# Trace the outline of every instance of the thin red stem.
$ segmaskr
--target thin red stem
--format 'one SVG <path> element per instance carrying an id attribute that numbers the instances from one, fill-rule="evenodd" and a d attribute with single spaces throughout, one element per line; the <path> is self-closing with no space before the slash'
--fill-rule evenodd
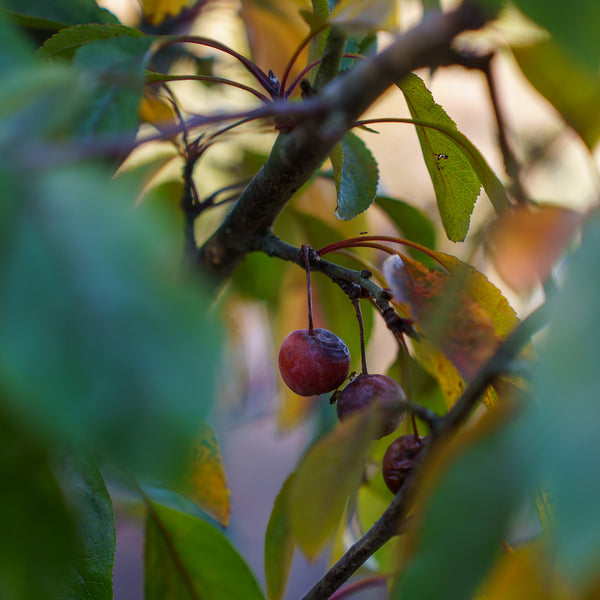
<path id="1" fill-rule="evenodd" d="M 161 48 L 180 43 L 188 43 L 200 45 L 216 49 L 226 53 L 233 57 L 241 63 L 255 78 L 263 87 L 270 94 L 274 91 L 268 76 L 253 62 L 236 51 L 221 43 L 211 39 L 198 36 L 169 36 L 161 46 Z"/>
<path id="2" fill-rule="evenodd" d="M 288 98 L 293 91 L 306 75 L 307 73 L 322 62 L 322 59 L 318 59 L 318 60 L 306 66 L 294 80 L 290 85 L 287 90 L 285 90 L 284 98 Z M 343 56 L 344 58 L 365 59 L 366 57 L 356 54 L 348 53 L 344 53 Z"/>
<path id="3" fill-rule="evenodd" d="M 204 81 L 231 86 L 249 92 L 266 104 L 270 103 L 271 99 L 257 90 L 251 87 L 229 79 L 205 75 L 188 75 L 174 76 L 168 75 L 168 81 L 184 81 L 189 80 L 200 81 Z M 162 83 L 162 81 L 151 81 L 147 83 L 150 85 L 157 83 Z"/>
<path id="4" fill-rule="evenodd" d="M 326 28 L 328 25 L 326 24 L 315 30 L 310 31 L 308 35 L 301 42 L 288 62 L 284 71 L 280 85 L 280 92 L 279 94 L 281 98 L 285 97 L 285 87 L 291 71 L 295 62 L 303 50 L 313 38 Z"/>
<path id="5" fill-rule="evenodd" d="M 362 236 L 339 241 L 316 251 L 319 256 L 323 256 L 328 253 L 334 251 L 344 248 L 359 247 L 365 246 L 364 242 L 389 242 L 398 244 L 412 248 L 421 252 L 428 256 L 439 264 L 445 268 L 444 264 L 438 259 L 432 251 L 418 243 L 401 238 L 386 236 Z"/>
<path id="6" fill-rule="evenodd" d="M 302 250 L 304 257 L 306 271 L 307 285 L 308 314 L 308 331 L 309 335 L 313 336 L 313 324 L 312 301 L 311 285 L 310 268 L 310 253 L 312 249 L 309 244 L 302 245 Z"/>

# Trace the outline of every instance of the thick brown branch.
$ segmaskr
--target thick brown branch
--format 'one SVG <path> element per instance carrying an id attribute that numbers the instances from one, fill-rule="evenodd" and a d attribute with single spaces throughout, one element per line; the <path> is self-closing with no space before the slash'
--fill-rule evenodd
<path id="1" fill-rule="evenodd" d="M 351 126 L 370 105 L 392 85 L 417 68 L 436 63 L 436 54 L 449 46 L 456 35 L 465 30 L 480 27 L 484 21 L 465 4 L 452 12 L 430 14 L 419 25 L 403 34 L 385 51 L 369 60 L 359 64 L 351 71 L 326 85 L 319 97 L 327 108 L 324 115 L 304 120 L 291 131 L 280 135 L 266 163 L 253 179 L 223 223 L 198 252 L 198 262 L 206 270 L 220 279 L 226 278 L 250 250 L 250 240 L 258 235 L 263 235 L 269 230 L 282 209 L 292 196 L 312 175 Z"/>

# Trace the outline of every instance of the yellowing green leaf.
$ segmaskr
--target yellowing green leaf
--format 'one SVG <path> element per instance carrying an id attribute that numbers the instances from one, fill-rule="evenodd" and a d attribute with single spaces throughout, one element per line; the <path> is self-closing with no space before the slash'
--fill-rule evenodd
<path id="1" fill-rule="evenodd" d="M 176 16 L 186 7 L 193 2 L 190 0 L 141 0 L 142 8 L 145 19 L 152 25 L 157 25 L 159 24 L 168 18 Z"/>
<path id="2" fill-rule="evenodd" d="M 395 14 L 396 3 L 392 0 L 342 0 L 337 3 L 330 16 L 330 23 L 341 28 L 349 34 L 363 34 L 385 29 L 392 30 L 397 27 L 396 12 Z"/>
<path id="3" fill-rule="evenodd" d="M 264 559 L 267 596 L 269 600 L 283 600 L 285 592 L 294 552 L 294 540 L 292 534 L 288 508 L 290 491 L 294 475 L 292 473 L 285 482 L 275 500 L 265 535 Z"/>
<path id="4" fill-rule="evenodd" d="M 205 425 L 202 437 L 194 450 L 192 462 L 189 470 L 187 490 L 190 497 L 196 504 L 225 527 L 229 524 L 230 512 L 230 493 L 227 486 L 225 470 L 222 461 L 218 443 L 214 430 L 209 425 Z"/>
<path id="5" fill-rule="evenodd" d="M 310 559 L 316 559 L 331 540 L 341 517 L 349 494 L 357 488 L 360 482 L 364 466 L 374 435 L 377 419 L 375 414 L 369 413 L 352 417 L 336 427 L 334 431 L 320 440 L 306 453 L 297 470 L 290 490 L 289 503 L 292 530 L 296 541 L 303 552 Z"/>
<path id="6" fill-rule="evenodd" d="M 600 138 L 600 112 L 597 108 L 600 104 L 600 79 L 597 73 L 586 70 L 570 59 L 563 49 L 551 41 L 543 41 L 533 45 L 521 46 L 513 46 L 512 51 L 523 73 L 531 83 L 558 111 L 564 119 L 581 137 L 591 150 Z"/>
<path id="7" fill-rule="evenodd" d="M 189 514 L 147 500 L 147 509 L 145 551 L 145 599 L 150 600 L 221 600 L 225 598 L 251 600 L 264 600 L 263 595 L 254 576 L 247 565 L 224 535 L 210 524 Z"/>
<path id="8" fill-rule="evenodd" d="M 547 550 L 542 543 L 538 542 L 521 547 L 516 551 L 506 549 L 477 595 L 475 600 L 505 600 L 509 598 L 513 600 L 572 600 L 574 597 L 557 571 L 553 571 L 548 559 Z"/>

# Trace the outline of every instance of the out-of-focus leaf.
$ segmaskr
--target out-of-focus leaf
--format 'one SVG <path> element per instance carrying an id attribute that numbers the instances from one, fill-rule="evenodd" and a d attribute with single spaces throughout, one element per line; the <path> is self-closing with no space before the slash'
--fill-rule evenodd
<path id="1" fill-rule="evenodd" d="M 141 0 L 143 14 L 145 19 L 152 25 L 158 25 L 168 18 L 176 16 L 185 8 L 193 3 L 193 0 Z"/>
<path id="2" fill-rule="evenodd" d="M 85 70 L 91 79 L 89 83 L 93 88 L 93 100 L 89 108 L 87 118 L 80 123 L 79 128 L 82 133 L 129 132 L 133 134 L 138 124 L 139 117 L 138 112 L 143 90 L 145 66 L 148 58 L 147 53 L 153 38 L 145 37 L 137 38 L 129 36 L 120 37 L 92 42 L 80 47 L 75 54 L 74 63 Z"/>
<path id="3" fill-rule="evenodd" d="M 75 548 L 72 522 L 67 512 L 61 492 L 50 468 L 46 452 L 31 432 L 27 434 L 14 425 L 3 411 L 0 417 L 0 476 L 2 483 L 2 492 L 0 496 L 0 509 L 2 516 L 0 543 L 0 597 L 13 600 L 53 600 L 63 596 L 68 580 L 70 564 Z M 2 394 L 6 392 L 4 386 L 0 383 Z M 2 397 L 3 405 L 8 398 Z"/>
<path id="4" fill-rule="evenodd" d="M 586 0 L 575 0 L 567 5 L 560 3 L 550 3 L 543 0 L 519 0 L 515 3 L 524 13 L 538 24 L 546 28 L 557 42 L 582 65 L 592 74 L 597 75 L 600 64 L 600 43 L 597 33 L 597 24 L 600 20 L 600 5 L 596 2 L 590 2 Z M 484 0 L 488 2 L 497 3 L 497 0 Z M 556 72 L 557 77 L 560 78 L 560 72 Z"/>
<path id="5" fill-rule="evenodd" d="M 289 504 L 289 496 L 294 474 L 292 473 L 286 480 L 275 500 L 265 535 L 264 559 L 267 596 L 269 600 L 283 600 L 290 571 L 294 552 L 294 541 L 292 533 L 288 508 Z"/>
<path id="6" fill-rule="evenodd" d="M 8 391 L 11 411 L 49 436 L 86 436 L 95 447 L 129 467 L 162 478 L 179 473 L 211 405 L 220 336 L 215 318 L 208 316 L 208 300 L 197 284 L 179 276 L 178 232 L 171 231 L 161 214 L 147 207 L 136 213 L 131 206 L 136 194 L 132 186 L 107 183 L 108 174 L 81 166 L 19 176 L 12 202 L 17 206 L 10 237 L 3 247 L 10 259 L 0 263 L 0 386 Z"/>
<path id="7" fill-rule="evenodd" d="M 389 217 L 407 239 L 414 241 L 429 248 L 434 248 L 436 241 L 435 229 L 427 216 L 417 208 L 401 200 L 383 196 L 377 196 L 375 202 Z"/>
<path id="8" fill-rule="evenodd" d="M 78 546 L 71 579 L 69 599 L 112 600 L 113 596 L 112 575 L 116 546 L 116 535 L 112 503 L 103 478 L 93 455 L 88 448 L 80 444 L 73 444 L 70 449 L 62 465 L 61 478 L 63 488 L 73 510 L 77 533 Z"/>
<path id="9" fill-rule="evenodd" d="M 407 257 L 393 256 L 386 260 L 384 271 L 387 282 L 394 294 L 394 301 L 400 305 L 404 313 L 437 345 L 456 367 L 463 377 L 468 380 L 473 378 L 480 368 L 494 353 L 499 342 L 492 319 L 481 305 L 464 290 L 452 289 L 457 282 L 442 270 L 432 270 Z"/>
<path id="10" fill-rule="evenodd" d="M 73 58 L 76 52 L 81 46 L 97 41 L 105 40 L 122 36 L 127 36 L 139 38 L 145 36 L 140 30 L 115 23 L 107 24 L 89 23 L 91 24 L 77 25 L 62 29 L 54 35 L 45 41 L 43 45 L 36 51 L 36 56 L 43 58 L 58 58 L 69 59 Z"/>
<path id="11" fill-rule="evenodd" d="M 31 60 L 33 52 L 33 48 L 29 42 L 21 32 L 9 22 L 5 17 L 0 8 L 0 73 L 4 73 L 16 67 L 22 67 L 28 64 Z"/>
<path id="12" fill-rule="evenodd" d="M 384 29 L 393 30 L 397 28 L 396 11 L 396 4 L 391 0 L 340 0 L 331 13 L 330 18 L 330 23 L 340 28 L 349 34 L 362 34 Z"/>
<path id="13" fill-rule="evenodd" d="M 569 59 L 563 50 L 553 42 L 545 40 L 532 45 L 512 47 L 513 54 L 524 74 L 531 83 L 558 111 L 567 123 L 579 134 L 591 150 L 600 138 L 600 115 L 598 108 L 600 101 L 600 79 L 597 72 L 588 71 Z"/>
<path id="14" fill-rule="evenodd" d="M 349 494 L 358 487 L 376 426 L 377 416 L 370 411 L 365 414 L 353 416 L 339 426 L 330 434 L 320 439 L 304 456 L 297 470 L 291 486 L 289 498 L 289 508 L 292 530 L 297 544 L 309 559 L 316 559 L 331 540 L 339 521 Z"/>
<path id="15" fill-rule="evenodd" d="M 90 98 L 86 85 L 79 73 L 63 65 L 55 64 L 33 64 L 27 68 L 15 69 L 3 76 L 0 82 L 0 143 L 3 154 L 9 152 L 13 153 L 15 148 L 25 140 L 53 137 L 60 137 L 75 130 L 79 121 L 85 114 Z"/>
<path id="16" fill-rule="evenodd" d="M 187 495 L 201 508 L 225 527 L 229 524 L 230 512 L 230 493 L 227 485 L 226 476 L 215 432 L 210 425 L 206 424 L 201 438 L 194 450 L 193 457 L 188 476 Z"/>
<path id="17" fill-rule="evenodd" d="M 501 277 L 515 290 L 524 291 L 545 280 L 549 275 L 553 266 L 564 251 L 575 231 L 582 221 L 583 215 L 572 210 L 556 206 L 540 206 L 535 208 L 525 207 L 516 207 L 509 213 L 504 214 L 494 225 L 488 238 L 495 266 Z"/>
<path id="18" fill-rule="evenodd" d="M 447 597 L 458 600 L 471 598 L 492 566 L 501 551 L 503 538 L 508 534 L 513 516 L 526 495 L 529 473 L 529 463 L 520 453 L 511 431 L 504 422 L 506 417 L 493 414 L 483 419 L 474 430 L 456 440 L 445 444 L 430 458 L 421 485 L 421 499 L 416 502 L 415 528 L 410 531 L 407 562 L 400 574 L 392 598 L 419 600 Z"/>
<path id="19" fill-rule="evenodd" d="M 537 515 L 544 531 L 551 532 L 555 518 L 552 503 L 552 499 L 549 490 L 543 485 L 538 491 L 534 499 Z"/>
<path id="20" fill-rule="evenodd" d="M 347 133 L 341 142 L 331 154 L 337 193 L 337 206 L 335 214 L 340 220 L 350 220 L 367 209 L 372 203 L 375 197 L 379 175 L 377 165 L 371 153 L 363 141 L 353 133 Z"/>
<path id="21" fill-rule="evenodd" d="M 567 587 L 566 583 L 552 567 L 546 555 L 547 550 L 542 543 L 535 543 L 520 547 L 517 551 L 507 550 L 497 563 L 477 595 L 476 600 L 505 600 L 509 598 L 513 600 L 570 600 L 574 598 Z"/>
<path id="22" fill-rule="evenodd" d="M 66 26 L 84 23 L 118 23 L 118 19 L 108 10 L 100 8 L 95 0 L 53 0 L 49 2 L 45 0 L 31 0 L 27 2 L 21 2 L 17 0 L 3 0 L 0 11 L 6 12 L 8 16 L 24 27 L 48 29 L 59 29 Z"/>
<path id="23" fill-rule="evenodd" d="M 308 33 L 309 29 L 298 10 L 298 3 L 294 0 L 243 0 L 240 14 L 245 24 L 252 51 L 252 60 L 265 72 L 272 70 L 281 81 L 284 72 L 289 60 Z M 288 84 L 292 82 L 306 64 L 307 51 L 303 50 L 295 63 L 288 80 Z"/>
<path id="24" fill-rule="evenodd" d="M 453 138 L 438 130 L 417 125 L 417 131 L 424 159 L 434 187 L 438 207 L 447 236 L 451 241 L 463 241 L 469 229 L 471 213 L 481 188 L 480 180 L 468 157 Z M 458 133 L 456 125 L 441 106 L 435 103 L 431 93 L 417 75 L 411 74 L 399 84 L 406 100 L 413 119 L 438 124 L 453 132 Z"/>
<path id="25" fill-rule="evenodd" d="M 574 583 L 582 585 L 590 584 L 597 575 L 597 566 L 600 560 L 600 515 L 597 508 L 600 504 L 600 464 L 598 460 L 598 424 L 600 420 L 600 404 L 598 400 L 600 381 L 597 357 L 597 341 L 600 334 L 600 316 L 597 299 L 600 288 L 600 276 L 597 265 L 600 248 L 600 222 L 598 214 L 593 214 L 583 232 L 581 246 L 571 258 L 568 271 L 561 290 L 553 299 L 550 330 L 539 355 L 540 363 L 535 375 L 537 405 L 530 407 L 529 416 L 522 429 L 522 437 L 526 446 L 524 452 L 530 452 L 536 460 L 540 482 L 545 484 L 552 500 L 555 549 L 559 562 Z"/>
<path id="26" fill-rule="evenodd" d="M 222 600 L 226 598 L 238 598 L 246 600 L 264 600 L 263 595 L 250 569 L 224 535 L 208 523 L 195 517 L 147 500 L 146 538 L 145 543 L 145 599 L 150 600 L 163 600 L 170 598 L 197 600 Z"/>
<path id="27" fill-rule="evenodd" d="M 266 301 L 271 308 L 276 310 L 285 299 L 281 297 L 281 282 L 284 278 L 284 273 L 292 267 L 283 261 L 276 260 L 261 253 L 252 253 L 246 257 L 241 265 L 237 268 L 232 277 L 232 281 L 237 291 L 251 298 Z"/>

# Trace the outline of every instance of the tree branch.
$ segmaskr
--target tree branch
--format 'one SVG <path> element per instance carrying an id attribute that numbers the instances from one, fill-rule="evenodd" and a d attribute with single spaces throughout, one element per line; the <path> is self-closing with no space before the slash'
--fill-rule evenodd
<path id="1" fill-rule="evenodd" d="M 451 12 L 429 14 L 420 24 L 403 34 L 387 49 L 369 60 L 363 61 L 350 71 L 335 79 L 323 88 L 319 96 L 326 108 L 324 115 L 304 120 L 289 133 L 280 134 L 267 161 L 250 183 L 224 222 L 198 251 L 198 264 L 220 280 L 226 278 L 250 250 L 250 239 L 266 234 L 285 205 L 299 188 L 312 176 L 346 132 L 367 108 L 388 88 L 417 68 L 436 63 L 436 54 L 447 48 L 458 33 L 484 25 L 483 17 L 466 3 Z"/>
<path id="2" fill-rule="evenodd" d="M 453 433 L 466 422 L 487 388 L 499 375 L 509 372 L 511 364 L 533 335 L 546 324 L 548 315 L 547 305 L 542 305 L 518 325 L 482 369 L 476 378 L 466 389 L 453 407 L 439 422 L 439 427 L 432 430 L 429 440 L 421 452 L 415 467 L 387 509 L 371 528 L 344 555 L 339 561 L 328 570 L 300 600 L 326 600 L 337 589 L 375 552 L 393 537 L 403 532 L 405 517 L 413 502 L 416 477 L 432 449 L 438 446 L 449 435 Z"/>

